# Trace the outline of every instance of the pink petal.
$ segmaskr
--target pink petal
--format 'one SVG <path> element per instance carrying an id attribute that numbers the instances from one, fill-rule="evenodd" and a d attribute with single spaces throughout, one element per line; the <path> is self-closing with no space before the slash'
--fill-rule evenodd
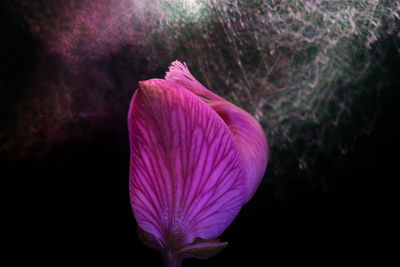
<path id="1" fill-rule="evenodd" d="M 250 114 L 227 101 L 221 97 L 210 91 L 198 82 L 192 75 L 186 66 L 178 61 L 174 61 L 166 74 L 166 79 L 173 81 L 183 86 L 200 97 L 205 102 L 216 111 L 229 127 L 234 135 L 240 151 L 245 168 L 246 176 L 246 196 L 244 202 L 248 202 L 255 193 L 264 175 L 267 166 L 268 158 L 268 146 L 265 134 L 261 126 Z"/>
<path id="2" fill-rule="evenodd" d="M 249 201 L 255 193 L 261 182 L 267 166 L 268 156 L 268 146 L 265 134 L 259 123 L 249 114 L 241 109 L 229 103 L 219 101 L 209 104 L 221 117 L 229 127 L 233 133 L 239 146 L 246 172 L 246 181 L 247 188 L 246 193 L 245 202 Z"/>
<path id="3" fill-rule="evenodd" d="M 222 119 L 207 105 L 191 92 L 171 81 L 152 79 L 141 83 L 132 100 L 128 118 L 129 133 L 131 145 L 130 191 L 131 203 L 137 222 L 142 229 L 158 238 L 161 246 L 171 248 L 191 243 L 197 237 L 205 239 L 215 238 L 221 234 L 232 221 L 239 211 L 243 202 L 245 187 L 244 175 L 239 150 L 231 132 Z"/>

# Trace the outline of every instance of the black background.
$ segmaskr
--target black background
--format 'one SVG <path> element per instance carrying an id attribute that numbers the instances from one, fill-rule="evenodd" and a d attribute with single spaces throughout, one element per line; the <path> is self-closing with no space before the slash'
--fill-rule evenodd
<path id="1" fill-rule="evenodd" d="M 185 262 L 184 266 L 283 266 L 291 264 L 302 264 L 324 266 L 329 263 L 344 264 L 357 264 L 375 261 L 379 264 L 390 259 L 395 254 L 395 230 L 399 227 L 393 222 L 399 207 L 394 203 L 397 193 L 399 137 L 398 122 L 398 94 L 399 57 L 394 46 L 385 60 L 385 78 L 393 79 L 392 87 L 387 89 L 387 104 L 382 107 L 371 134 L 358 138 L 353 151 L 337 160 L 334 169 L 322 165 L 319 173 L 323 173 L 328 184 L 325 190 L 312 187 L 301 172 L 287 183 L 271 183 L 276 178 L 267 172 L 264 182 L 251 202 L 247 204 L 221 238 L 230 243 L 229 247 L 214 258 L 204 261 L 190 259 Z M 130 208 L 128 188 L 129 151 L 125 116 L 107 118 L 101 123 L 109 127 L 100 127 L 91 133 L 90 138 L 79 142 L 65 142 L 40 155 L 16 159 L 1 157 L 0 167 L 5 199 L 3 203 L 9 213 L 3 219 L 11 224 L 5 231 L 11 236 L 6 246 L 13 251 L 12 258 L 14 262 L 24 261 L 58 266 L 65 263 L 78 264 L 125 266 L 161 266 L 161 260 L 157 252 L 141 244 L 136 233 L 136 223 Z M 18 105 L 18 97 L 26 88 L 25 80 L 34 73 L 37 55 L 42 48 L 40 41 L 31 36 L 28 31 L 15 22 L 16 18 L 7 15 L 7 10 L 2 8 L 1 25 L 3 37 L 0 67 L 2 75 L 0 109 L 1 130 L 6 131 L 15 117 L 13 111 Z M 77 127 L 88 122 L 84 121 L 70 127 Z"/>

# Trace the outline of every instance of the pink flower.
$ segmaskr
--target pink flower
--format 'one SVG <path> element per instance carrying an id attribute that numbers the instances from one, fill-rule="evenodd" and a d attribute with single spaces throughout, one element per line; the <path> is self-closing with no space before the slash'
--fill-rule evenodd
<path id="1" fill-rule="evenodd" d="M 130 164 L 130 195 L 132 208 L 143 239 L 149 245 L 163 251 L 168 266 L 178 266 L 182 257 L 189 254 L 201 258 L 214 254 L 228 243 L 219 243 L 216 239 L 231 223 L 243 205 L 249 201 L 260 184 L 266 168 L 268 157 L 268 146 L 264 131 L 256 120 L 248 113 L 208 90 L 195 79 L 184 64 L 174 61 L 164 79 L 153 79 L 141 82 L 132 99 L 128 116 L 128 123 L 131 153 Z"/>

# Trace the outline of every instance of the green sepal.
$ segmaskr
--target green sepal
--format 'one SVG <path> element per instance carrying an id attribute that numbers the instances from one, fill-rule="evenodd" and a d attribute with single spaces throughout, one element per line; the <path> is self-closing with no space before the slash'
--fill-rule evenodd
<path id="1" fill-rule="evenodd" d="M 161 247 L 158 239 L 153 235 L 143 230 L 138 226 L 137 229 L 138 235 L 141 241 L 147 246 L 154 249 L 161 251 L 162 248 Z"/>
<path id="2" fill-rule="evenodd" d="M 197 240 L 191 244 L 186 246 L 182 248 L 178 251 L 178 254 L 185 258 L 193 257 L 199 259 L 207 259 L 217 254 L 222 250 L 228 245 L 228 242 L 219 242 L 218 238 L 213 240 L 203 240 L 200 242 Z"/>

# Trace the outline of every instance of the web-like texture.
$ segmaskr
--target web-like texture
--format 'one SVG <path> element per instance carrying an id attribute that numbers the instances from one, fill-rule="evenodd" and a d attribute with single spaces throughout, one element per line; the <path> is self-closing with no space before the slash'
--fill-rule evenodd
<path id="1" fill-rule="evenodd" d="M 265 0 L 172 0 L 168 1 L 156 0 L 143 1 L 139 0 L 59 1 L 9 1 L 9 6 L 18 16 L 22 17 L 30 32 L 39 41 L 45 52 L 38 61 L 33 78 L 19 100 L 17 111 L 17 126 L 8 128 L 3 149 L 12 150 L 19 146 L 25 151 L 37 143 L 51 143 L 85 137 L 87 128 L 99 127 L 108 118 L 125 116 L 133 88 L 138 80 L 162 77 L 168 66 L 175 59 L 186 62 L 191 71 L 204 85 L 255 115 L 266 131 L 271 148 L 271 160 L 268 172 L 279 177 L 289 176 L 292 170 L 309 173 L 311 177 L 318 172 L 319 160 L 339 157 L 351 150 L 360 135 L 369 134 L 379 111 L 388 82 L 376 73 L 385 73 L 382 58 L 388 58 L 387 51 L 398 57 L 399 49 L 400 1 L 359 0 L 324 0 L 281 1 Z"/>
<path id="2" fill-rule="evenodd" d="M 198 13 L 187 18 L 178 16 L 160 17 L 160 26 L 151 34 L 164 42 L 166 52 L 179 59 L 184 60 L 207 86 L 232 100 L 252 113 L 263 125 L 270 140 L 272 165 L 276 174 L 288 173 L 290 167 L 311 172 L 316 171 L 318 158 L 328 158 L 332 154 L 345 154 L 351 150 L 359 135 L 368 134 L 374 124 L 374 119 L 379 111 L 381 90 L 385 81 L 372 79 L 374 69 L 380 66 L 379 58 L 385 53 L 375 42 L 391 35 L 398 39 L 400 3 L 396 1 L 365 0 L 361 1 L 225 1 L 197 2 Z M 153 61 L 161 55 L 155 53 Z"/>

